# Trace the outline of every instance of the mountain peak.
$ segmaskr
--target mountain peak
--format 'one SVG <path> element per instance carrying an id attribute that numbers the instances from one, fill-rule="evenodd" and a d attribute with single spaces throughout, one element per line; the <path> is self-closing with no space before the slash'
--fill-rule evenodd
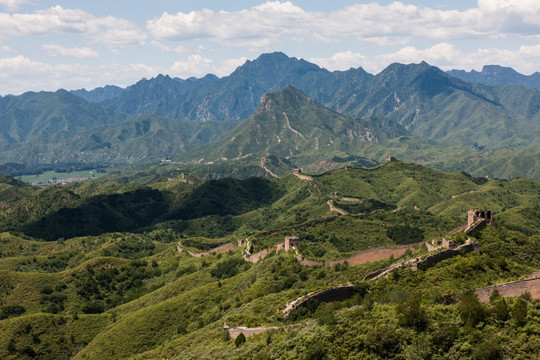
<path id="1" fill-rule="evenodd" d="M 276 104 L 281 108 L 285 105 L 294 103 L 311 102 L 315 102 L 314 100 L 306 95 L 301 91 L 295 87 L 291 85 L 287 85 L 284 89 L 271 93 L 267 93 L 262 96 L 259 107 L 258 112 L 272 110 Z"/>

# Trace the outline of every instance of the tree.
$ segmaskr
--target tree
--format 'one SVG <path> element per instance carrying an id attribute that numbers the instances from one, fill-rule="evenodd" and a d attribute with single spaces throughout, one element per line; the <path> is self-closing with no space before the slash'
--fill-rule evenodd
<path id="1" fill-rule="evenodd" d="M 486 312 L 483 305 L 479 301 L 476 294 L 471 293 L 464 296 L 459 306 L 460 315 L 463 322 L 466 326 L 470 327 L 474 327 L 479 323 L 485 321 L 486 316 Z"/>
<path id="2" fill-rule="evenodd" d="M 519 298 L 518 298 L 512 310 L 512 318 L 516 323 L 518 326 L 522 326 L 526 324 L 527 320 L 527 312 L 528 314 L 527 304 L 525 300 L 524 301 L 521 297 Z"/>
<path id="3" fill-rule="evenodd" d="M 428 319 L 425 311 L 420 302 L 420 297 L 415 295 L 404 301 L 399 302 L 396 308 L 398 315 L 399 322 L 400 326 L 402 326 L 416 329 L 417 331 L 421 331 L 425 329 L 428 323 Z"/>
<path id="4" fill-rule="evenodd" d="M 489 301 L 490 299 L 490 304 L 495 304 L 496 302 L 500 297 L 499 291 L 496 288 L 490 295 Z"/>
<path id="5" fill-rule="evenodd" d="M 501 297 L 496 303 L 494 309 L 494 315 L 497 320 L 500 321 L 504 322 L 508 320 L 510 316 L 507 304 L 505 299 Z"/>
<path id="6" fill-rule="evenodd" d="M 242 344 L 246 342 L 246 338 L 244 334 L 242 333 L 241 332 L 235 340 L 235 344 L 237 348 L 238 347 Z"/>

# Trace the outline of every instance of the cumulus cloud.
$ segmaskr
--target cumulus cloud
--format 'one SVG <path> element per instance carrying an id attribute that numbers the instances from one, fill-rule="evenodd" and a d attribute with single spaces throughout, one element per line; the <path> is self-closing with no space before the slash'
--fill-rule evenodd
<path id="1" fill-rule="evenodd" d="M 18 9 L 18 7 L 24 3 L 28 3 L 30 1 L 28 0 L 0 0 L 0 6 L 3 6 L 6 10 L 10 11 L 14 11 Z"/>
<path id="2" fill-rule="evenodd" d="M 24 56 L 20 55 L 14 57 L 0 58 L 0 94 L 18 94 L 28 91 L 39 91 L 43 90 L 54 91 L 60 88 L 73 89 L 84 87 L 90 89 L 108 84 L 113 84 L 121 86 L 126 86 L 134 83 L 144 77 L 151 77 L 161 73 L 164 69 L 144 64 L 114 64 L 94 66 L 82 64 L 50 64 L 32 60 Z"/>
<path id="3" fill-rule="evenodd" d="M 172 47 L 164 44 L 154 40 L 150 42 L 151 45 L 155 47 L 161 51 L 168 53 L 175 53 L 180 55 L 184 55 L 188 53 L 189 49 L 184 46 L 180 46 Z"/>
<path id="4" fill-rule="evenodd" d="M 182 78 L 186 78 L 194 76 L 198 78 L 210 73 L 219 76 L 223 76 L 228 75 L 234 71 L 239 66 L 246 62 L 247 58 L 243 57 L 236 59 L 230 59 L 217 63 L 210 59 L 202 57 L 201 55 L 196 54 L 188 56 L 187 60 L 177 61 L 169 68 L 169 72 L 172 76 L 176 76 Z"/>
<path id="5" fill-rule="evenodd" d="M 355 53 L 349 50 L 349 51 L 335 53 L 334 55 L 329 58 L 310 58 L 309 61 L 314 63 L 320 66 L 330 70 L 346 70 L 360 66 L 360 64 L 366 63 L 367 59 L 365 56 L 359 53 Z"/>
<path id="6" fill-rule="evenodd" d="M 252 8 L 235 12 L 221 11 L 217 12 L 207 9 L 186 13 L 180 12 L 173 14 L 163 13 L 160 18 L 151 19 L 147 23 L 147 28 L 153 36 L 159 39 L 180 40 L 208 38 L 225 44 L 243 46 L 266 46 L 273 42 L 279 41 L 280 37 L 285 34 L 289 37 L 293 36 L 302 39 L 309 34 L 309 29 L 306 23 L 310 16 L 299 7 L 294 5 L 290 2 L 268 2 Z"/>
<path id="7" fill-rule="evenodd" d="M 179 40 L 186 40 L 206 38 L 219 43 L 229 45 L 260 47 L 284 41 L 337 41 L 345 37 L 355 37 L 363 41 L 384 41 L 384 45 L 393 44 L 404 44 L 409 38 L 416 37 L 446 40 L 468 38 L 496 38 L 511 34 L 529 36 L 540 33 L 540 3 L 535 0 L 479 0 L 478 6 L 463 11 L 435 9 L 396 2 L 386 5 L 376 3 L 358 4 L 327 13 L 306 11 L 290 2 L 269 2 L 247 9 L 234 12 L 226 11 L 214 11 L 207 9 L 187 13 L 179 12 L 175 14 L 164 13 L 158 18 L 147 21 L 147 29 L 156 39 Z"/>
<path id="8" fill-rule="evenodd" d="M 193 76 L 201 77 L 209 73 L 219 76 L 228 75 L 248 60 L 244 57 L 216 62 L 198 55 L 190 55 L 183 61 L 178 61 L 167 68 L 138 63 L 126 64 L 119 63 L 95 66 L 77 63 L 73 64 L 51 64 L 32 60 L 20 54 L 19 56 L 0 58 L 0 95 L 12 94 L 16 95 L 28 91 L 54 91 L 60 88 L 71 89 L 85 88 L 91 89 L 109 84 L 121 86 L 129 86 L 144 77 L 149 78 L 153 77 L 160 73 L 164 73 L 185 78 Z"/>
<path id="9" fill-rule="evenodd" d="M 459 69 L 469 70 L 473 69 L 481 70 L 484 65 L 495 64 L 512 67 L 521 73 L 529 74 L 538 70 L 538 63 L 540 63 L 540 44 L 529 46 L 525 45 L 516 50 L 512 50 L 493 48 L 486 48 L 468 52 L 460 51 L 451 43 L 439 43 L 429 47 L 421 49 L 411 46 L 403 47 L 397 51 L 368 57 L 360 53 L 356 53 L 351 51 L 339 52 L 327 58 L 312 58 L 308 60 L 330 70 L 343 70 L 360 67 L 371 73 L 375 74 L 381 71 L 390 64 L 395 62 L 402 63 L 418 63 L 425 61 L 444 70 Z"/>
<path id="10" fill-rule="evenodd" d="M 96 42 L 113 49 L 128 45 L 134 45 L 142 44 L 147 36 L 145 32 L 140 29 L 133 23 L 124 19 L 109 16 L 100 18 L 79 9 L 65 9 L 60 6 L 55 6 L 45 10 L 39 10 L 33 13 L 18 13 L 12 14 L 0 13 L 0 38 L 34 35 L 43 35 L 52 33 L 73 34 L 81 34 L 90 37 Z"/>
<path id="11" fill-rule="evenodd" d="M 86 47 L 82 48 L 78 47 L 68 48 L 57 44 L 51 43 L 53 44 L 45 44 L 41 47 L 50 54 L 48 55 L 55 56 L 59 55 L 61 56 L 81 58 L 92 58 L 99 57 L 99 54 L 94 50 L 90 48 Z"/>

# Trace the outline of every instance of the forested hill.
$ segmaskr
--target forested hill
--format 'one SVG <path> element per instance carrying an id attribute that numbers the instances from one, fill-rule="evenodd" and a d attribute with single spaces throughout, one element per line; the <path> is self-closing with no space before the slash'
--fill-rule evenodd
<path id="1" fill-rule="evenodd" d="M 295 358 L 324 359 L 336 356 L 381 359 L 395 359 L 421 354 L 426 358 L 533 359 L 539 351 L 539 302 L 528 295 L 502 298 L 492 295 L 490 303 L 481 304 L 472 293 L 474 289 L 524 278 L 540 268 L 540 181 L 523 179 L 507 181 L 472 177 L 465 173 L 447 173 L 414 164 L 392 161 L 373 168 L 347 168 L 318 175 L 290 174 L 277 179 L 262 178 L 202 180 L 176 170 L 147 170 L 140 174 L 117 174 L 105 180 L 57 187 L 35 188 L 8 177 L 0 178 L 0 359 L 126 359 Z M 431 256 L 424 241 L 435 247 L 442 238 L 461 244 L 468 240 L 479 243 L 480 252 L 468 252 L 416 270 L 398 266 Z M 492 210 L 497 227 L 460 232 L 470 209 Z M 314 298 L 283 316 L 285 308 L 299 297 L 332 288 L 344 284 L 348 295 L 331 299 Z M 381 249 L 407 249 L 393 255 L 356 263 L 335 262 L 335 266 L 306 266 L 343 259 L 364 252 L 374 254 Z M 296 236 L 300 244 L 289 252 L 275 251 L 287 236 Z M 363 280 L 366 275 L 391 265 L 398 267 L 380 280 Z M 258 262 L 245 260 L 263 251 Z M 129 179 L 151 179 L 138 185 Z"/>

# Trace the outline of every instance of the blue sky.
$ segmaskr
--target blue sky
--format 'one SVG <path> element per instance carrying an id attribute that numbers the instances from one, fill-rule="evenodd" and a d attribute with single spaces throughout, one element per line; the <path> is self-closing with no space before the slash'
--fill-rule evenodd
<path id="1" fill-rule="evenodd" d="M 445 70 L 451 69 L 480 70 L 484 64 L 508 65 L 527 75 L 540 69 L 540 0 L 416 1 L 350 1 L 346 0 L 322 1 L 293 0 L 289 1 L 189 1 L 155 0 L 151 1 L 97 0 L 88 1 L 16 0 L 0 0 L 0 95 L 17 94 L 27 91 L 86 88 L 90 89 L 108 84 L 126 86 L 144 77 L 149 78 L 161 73 L 183 78 L 192 76 L 201 77 L 208 73 L 225 76 L 249 59 L 253 59 L 266 52 L 281 51 L 290 56 L 306 59 L 330 70 L 345 70 L 351 67 L 362 67 L 368 72 L 377 73 L 393 62 L 416 63 L 424 60 Z"/>

